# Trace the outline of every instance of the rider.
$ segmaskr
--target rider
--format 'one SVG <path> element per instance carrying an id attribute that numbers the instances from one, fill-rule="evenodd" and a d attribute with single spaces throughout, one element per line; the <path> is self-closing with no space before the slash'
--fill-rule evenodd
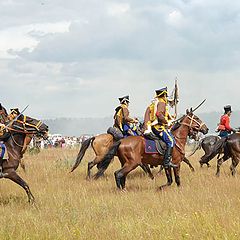
<path id="1" fill-rule="evenodd" d="M 125 136 L 137 135 L 135 131 L 131 128 L 131 124 L 134 123 L 138 123 L 138 120 L 133 118 L 129 117 L 129 112 L 128 108 L 129 104 L 129 97 L 128 95 L 120 98 L 119 97 L 120 105 L 115 109 L 114 120 L 114 127 L 118 128 L 123 134 Z"/>
<path id="2" fill-rule="evenodd" d="M 3 160 L 5 156 L 6 151 L 6 147 L 3 141 L 1 141 L 2 140 L 3 140 L 6 135 L 5 134 L 6 130 L 5 128 L 5 124 L 8 119 L 7 118 L 8 115 L 6 109 L 2 106 L 1 102 L 0 104 L 0 178 L 3 177 L 2 169 L 2 165 L 4 160 Z"/>
<path id="3" fill-rule="evenodd" d="M 169 129 L 172 122 L 173 118 L 168 111 L 168 107 L 167 106 L 168 102 L 167 95 L 167 87 L 154 91 L 156 92 L 156 96 L 154 100 L 148 108 L 149 113 L 149 120 L 147 124 L 148 126 L 151 125 L 151 128 L 152 132 L 166 143 L 167 147 L 166 151 L 165 151 L 163 164 L 164 168 L 174 167 L 178 167 L 177 166 L 171 162 L 172 152 L 173 148 L 175 144 L 175 140 L 172 134 Z"/>
<path id="4" fill-rule="evenodd" d="M 13 108 L 11 109 L 10 110 L 10 114 L 8 116 L 8 120 L 11 121 L 15 119 L 20 113 L 18 108 Z"/>
<path id="5" fill-rule="evenodd" d="M 232 133 L 230 132 L 235 132 L 235 131 L 230 125 L 230 117 L 232 112 L 231 107 L 232 106 L 228 105 L 224 107 L 224 115 L 221 116 L 219 125 L 218 126 L 219 135 L 221 138 L 226 137 L 230 134 Z"/>

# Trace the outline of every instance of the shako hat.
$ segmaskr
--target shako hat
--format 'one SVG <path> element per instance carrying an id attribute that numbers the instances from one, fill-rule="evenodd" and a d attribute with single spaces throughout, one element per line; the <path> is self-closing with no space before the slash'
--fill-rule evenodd
<path id="1" fill-rule="evenodd" d="M 224 109 L 225 113 L 230 112 L 228 111 L 232 112 L 231 105 L 228 105 L 224 106 Z"/>
<path id="2" fill-rule="evenodd" d="M 158 90 L 155 90 L 156 94 L 156 97 L 160 97 L 165 94 L 167 95 L 167 87 L 165 87 Z"/>
<path id="3" fill-rule="evenodd" d="M 129 102 L 129 95 L 126 95 L 126 96 L 119 98 L 120 103 L 122 103 L 126 101 Z"/>
<path id="4" fill-rule="evenodd" d="M 17 108 L 14 108 L 10 109 L 11 113 L 20 114 L 19 109 Z"/>

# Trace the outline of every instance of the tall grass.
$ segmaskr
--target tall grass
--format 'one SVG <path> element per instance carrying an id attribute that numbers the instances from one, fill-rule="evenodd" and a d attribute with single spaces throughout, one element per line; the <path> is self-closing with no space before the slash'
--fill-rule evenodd
<path id="1" fill-rule="evenodd" d="M 158 176 L 152 181 L 139 168 L 129 174 L 126 184 L 128 190 L 125 194 L 116 190 L 113 172 L 120 167 L 117 158 L 107 171 L 105 177 L 97 181 L 86 181 L 86 174 L 87 162 L 93 158 L 93 153 L 88 150 L 85 157 L 80 165 L 73 173 L 69 173 L 70 168 L 76 157 L 78 149 L 72 150 L 51 149 L 42 151 L 37 155 L 25 155 L 26 173 L 19 169 L 19 173 L 28 183 L 37 201 L 37 208 L 28 204 L 24 190 L 9 180 L 2 179 L 0 186 L 0 239 L 111 239 L 240 239 L 240 181 L 239 174 L 234 178 L 230 176 L 229 163 L 223 164 L 220 178 L 215 178 L 216 160 L 213 160 L 211 168 L 200 168 L 197 161 L 202 152 L 198 152 L 190 159 L 197 171 L 193 174 L 183 162 L 181 172 L 181 179 L 182 185 L 179 189 L 175 184 L 163 192 L 157 191 L 158 187 L 166 182 L 165 175 Z M 157 168 L 153 172 L 157 174 Z"/>

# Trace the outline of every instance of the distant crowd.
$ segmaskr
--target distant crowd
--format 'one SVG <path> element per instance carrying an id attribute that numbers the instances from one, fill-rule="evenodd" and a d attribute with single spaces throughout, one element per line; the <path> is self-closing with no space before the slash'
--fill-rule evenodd
<path id="1" fill-rule="evenodd" d="M 41 138 L 34 137 L 30 143 L 30 148 L 34 148 L 33 147 L 44 149 L 49 148 L 71 148 L 78 147 L 82 142 L 91 137 L 90 135 L 83 135 L 78 137 L 74 136 L 63 136 L 60 134 L 52 134 L 51 136 L 50 134 L 47 140 L 45 140 Z"/>

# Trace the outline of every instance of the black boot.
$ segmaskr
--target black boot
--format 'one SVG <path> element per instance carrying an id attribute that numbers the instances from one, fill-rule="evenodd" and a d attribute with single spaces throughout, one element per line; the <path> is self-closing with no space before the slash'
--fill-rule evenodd
<path id="1" fill-rule="evenodd" d="M 170 147 L 167 147 L 166 151 L 165 152 L 164 158 L 163 165 L 165 169 L 172 167 L 174 168 L 179 167 L 171 162 L 172 153 L 172 149 L 174 148 Z"/>

